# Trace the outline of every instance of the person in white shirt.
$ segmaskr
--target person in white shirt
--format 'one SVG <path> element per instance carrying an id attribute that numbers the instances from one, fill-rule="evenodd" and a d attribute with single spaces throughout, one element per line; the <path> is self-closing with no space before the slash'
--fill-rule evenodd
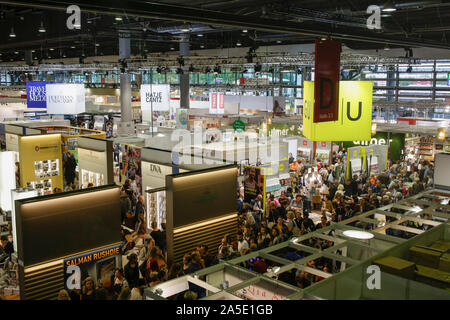
<path id="1" fill-rule="evenodd" d="M 237 235 L 238 253 L 239 251 L 242 255 L 242 251 L 249 248 L 249 244 L 248 243 L 244 238 L 242 232 L 239 232 Z"/>

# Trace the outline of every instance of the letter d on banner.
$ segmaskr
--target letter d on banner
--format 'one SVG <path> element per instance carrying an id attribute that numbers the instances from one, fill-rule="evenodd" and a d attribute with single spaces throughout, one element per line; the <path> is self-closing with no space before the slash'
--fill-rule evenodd
<path id="1" fill-rule="evenodd" d="M 315 43 L 315 68 L 314 91 L 314 123 L 321 122 L 335 121 L 338 120 L 339 90 L 340 64 L 341 42 L 334 40 L 321 40 L 317 39 Z"/>

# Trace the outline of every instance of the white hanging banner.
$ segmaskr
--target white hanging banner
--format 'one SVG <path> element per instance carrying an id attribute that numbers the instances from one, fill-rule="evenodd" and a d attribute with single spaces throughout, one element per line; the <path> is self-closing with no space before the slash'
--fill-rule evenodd
<path id="1" fill-rule="evenodd" d="M 215 92 L 211 93 L 210 94 L 210 108 L 209 113 L 212 114 L 217 114 L 217 95 L 219 95 Z"/>
<path id="2" fill-rule="evenodd" d="M 46 84 L 47 114 L 57 114 L 61 115 L 72 114 L 77 114 L 85 112 L 85 91 L 84 84 Z"/>
<path id="3" fill-rule="evenodd" d="M 140 89 L 141 101 L 141 110 L 156 111 L 170 111 L 170 84 L 143 84 Z"/>
<path id="4" fill-rule="evenodd" d="M 220 114 L 224 114 L 225 103 L 224 102 L 225 97 L 224 93 L 217 93 L 218 96 L 217 101 L 218 99 L 217 108 L 217 113 Z"/>

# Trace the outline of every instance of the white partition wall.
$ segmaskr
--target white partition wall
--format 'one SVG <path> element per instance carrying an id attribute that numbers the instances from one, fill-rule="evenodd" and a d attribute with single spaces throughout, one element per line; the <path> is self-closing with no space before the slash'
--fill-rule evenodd
<path id="1" fill-rule="evenodd" d="M 434 182 L 435 188 L 439 189 L 450 190 L 450 153 L 440 153 L 435 155 L 435 161 Z"/>
<path id="2" fill-rule="evenodd" d="M 14 204 L 16 199 L 17 200 L 26 199 L 35 197 L 39 196 L 37 190 L 29 188 L 24 188 L 22 189 L 15 189 L 10 191 L 11 203 Z M 13 239 L 14 251 L 17 252 L 17 237 L 16 222 L 15 205 L 12 206 L 12 211 L 11 215 L 12 217 L 12 221 Z"/>
<path id="3" fill-rule="evenodd" d="M 100 139 L 85 137 L 78 137 L 78 157 L 79 179 L 79 184 L 80 188 L 86 188 L 89 183 L 93 183 L 94 187 L 114 183 L 113 162 L 113 142 L 109 140 Z"/>
<path id="4" fill-rule="evenodd" d="M 11 190 L 16 189 L 15 168 L 15 156 L 13 151 L 5 151 L 0 153 L 0 202 L 1 208 L 5 211 L 12 211 Z"/>

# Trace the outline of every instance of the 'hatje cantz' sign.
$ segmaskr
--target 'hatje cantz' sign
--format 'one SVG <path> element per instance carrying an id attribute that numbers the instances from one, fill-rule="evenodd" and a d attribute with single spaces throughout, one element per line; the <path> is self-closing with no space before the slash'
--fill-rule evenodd
<path id="1" fill-rule="evenodd" d="M 170 103 L 170 85 L 166 84 L 145 84 L 141 86 L 140 92 L 141 98 L 141 110 L 160 111 L 169 111 Z"/>

